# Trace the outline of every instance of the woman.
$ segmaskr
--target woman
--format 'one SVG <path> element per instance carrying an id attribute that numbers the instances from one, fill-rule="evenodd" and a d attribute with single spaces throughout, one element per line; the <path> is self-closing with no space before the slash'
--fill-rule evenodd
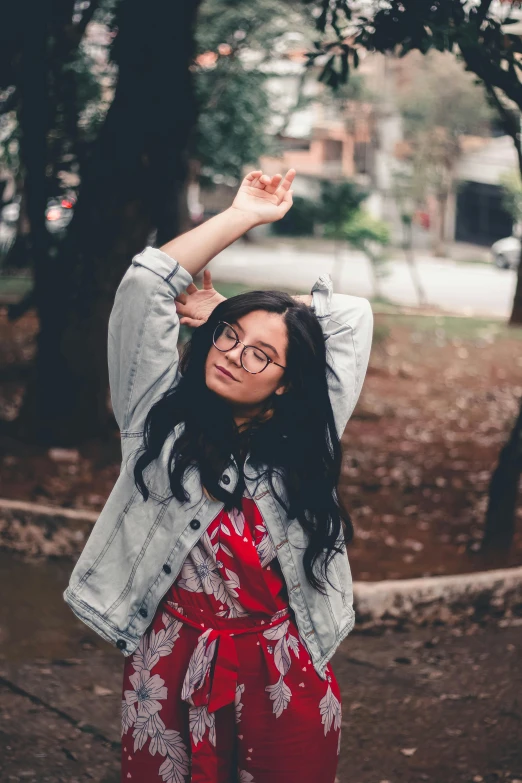
<path id="1" fill-rule="evenodd" d="M 339 688 L 329 662 L 338 645 L 354 626 L 352 584 L 342 525 L 352 535 L 351 523 L 336 494 L 341 464 L 340 437 L 360 394 L 369 358 L 374 318 L 367 299 L 332 294 L 330 279 L 320 275 L 309 296 L 295 298 L 278 291 L 252 291 L 226 300 L 214 290 L 208 270 L 201 291 L 191 281 L 217 253 L 254 226 L 281 219 L 292 205 L 292 168 L 284 178 L 253 171 L 244 178 L 231 208 L 157 249 L 148 247 L 133 260 L 118 289 L 109 323 L 109 374 L 114 413 L 120 428 L 123 460 L 120 475 L 77 564 L 63 597 L 82 620 L 121 650 L 125 657 L 122 711 L 122 781 L 191 783 L 334 783 L 340 745 L 341 705 Z M 180 321 L 196 328 L 180 361 L 176 349 Z"/>

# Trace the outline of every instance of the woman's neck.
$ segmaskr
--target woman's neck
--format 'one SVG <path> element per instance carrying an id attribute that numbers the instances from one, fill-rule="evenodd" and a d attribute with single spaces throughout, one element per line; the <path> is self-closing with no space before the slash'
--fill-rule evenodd
<path id="1" fill-rule="evenodd" d="M 271 418 L 273 414 L 273 409 L 263 411 L 263 406 L 257 406 L 256 408 L 248 412 L 244 411 L 234 414 L 234 421 L 239 432 L 242 432 L 249 428 L 249 427 L 254 420 L 261 421 L 265 421 Z"/>

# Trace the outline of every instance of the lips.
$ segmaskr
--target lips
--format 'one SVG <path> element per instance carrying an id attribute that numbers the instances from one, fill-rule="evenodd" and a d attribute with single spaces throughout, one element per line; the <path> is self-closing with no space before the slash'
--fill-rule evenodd
<path id="1" fill-rule="evenodd" d="M 229 377 L 234 380 L 236 380 L 232 374 L 227 370 L 223 367 L 219 365 L 216 365 L 216 369 L 222 373 L 223 374 Z"/>

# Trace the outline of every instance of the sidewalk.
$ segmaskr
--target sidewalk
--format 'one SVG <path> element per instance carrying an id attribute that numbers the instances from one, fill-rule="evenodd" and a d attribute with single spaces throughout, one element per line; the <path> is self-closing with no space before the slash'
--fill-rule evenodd
<path id="1" fill-rule="evenodd" d="M 380 634 L 351 632 L 334 658 L 334 667 L 343 695 L 343 731 L 338 783 L 493 783 L 497 781 L 522 781 L 522 631 L 519 619 L 511 627 L 492 621 L 485 626 L 427 628 Z M 61 598 L 68 568 L 53 570 L 51 580 L 39 581 L 30 574 L 33 591 L 17 603 L 4 601 L 0 611 L 0 781 L 119 783 L 120 694 L 123 659 L 119 651 L 103 642 L 74 617 Z M 14 591 L 31 570 L 17 560 L 10 575 Z M 3 555 L 3 567 L 9 567 L 9 560 Z"/>
<path id="2" fill-rule="evenodd" d="M 331 273 L 336 292 L 374 298 L 374 287 L 372 270 L 367 257 L 345 244 L 339 246 L 336 258 L 334 244 L 328 240 L 320 239 L 267 237 L 257 242 L 237 242 L 225 249 L 212 260 L 210 267 L 215 281 L 242 283 L 250 287 L 279 287 L 293 292 L 308 291 L 320 273 Z M 448 258 L 437 258 L 420 249 L 416 255 L 418 273 L 430 307 L 468 316 L 482 316 L 507 320 L 511 311 L 516 281 L 515 270 L 499 270 L 491 264 L 463 262 Z M 381 266 L 383 274 L 380 280 L 382 296 L 395 304 L 417 307 L 419 303 L 409 267 L 401 251 L 389 250 L 389 262 Z M 467 253 L 475 253 L 475 246 L 465 246 L 460 258 L 472 259 Z"/>

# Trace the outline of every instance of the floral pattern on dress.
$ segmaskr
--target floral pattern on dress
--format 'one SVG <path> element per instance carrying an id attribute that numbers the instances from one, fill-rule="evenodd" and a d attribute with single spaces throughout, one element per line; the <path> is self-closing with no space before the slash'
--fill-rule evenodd
<path id="1" fill-rule="evenodd" d="M 158 771 L 164 783 L 185 783 L 190 764 L 187 748 L 178 731 L 167 729 L 159 714 L 162 708 L 162 701 L 167 699 L 168 689 L 160 675 L 150 673 L 161 657 L 171 654 L 183 623 L 175 620 L 169 613 L 162 612 L 162 620 L 165 627 L 158 632 L 153 630 L 142 637 L 139 645 L 132 657 L 132 665 L 135 671 L 128 677 L 133 689 L 125 690 L 122 705 L 122 736 L 133 728 L 134 753 L 142 749 L 150 737 L 149 751 L 152 756 L 158 754 L 165 758 Z"/>
<path id="2" fill-rule="evenodd" d="M 341 706 L 337 683 L 333 691 L 333 674 L 329 665 L 323 680 L 315 671 L 290 609 L 287 590 L 272 539 L 253 500 L 244 498 L 242 511 L 221 512 L 193 546 L 178 576 L 161 603 L 151 624 L 133 655 L 126 659 L 126 681 L 132 687 L 124 688 L 122 706 L 122 735 L 133 736 L 134 754 L 147 754 L 151 764 L 157 756 L 160 762 L 148 771 L 141 755 L 139 770 L 143 777 L 136 781 L 131 758 L 123 748 L 132 783 L 188 783 L 193 772 L 211 783 L 214 773 L 201 767 L 218 751 L 216 738 L 220 708 L 211 707 L 212 679 L 220 655 L 229 655 L 219 645 L 229 620 L 235 624 L 230 636 L 239 636 L 246 630 L 251 632 L 234 641 L 239 663 L 236 680 L 232 679 L 229 693 L 239 745 L 243 755 L 238 757 L 237 778 L 240 783 L 266 783 L 268 777 L 257 767 L 249 768 L 256 760 L 256 732 L 252 733 L 252 723 L 257 711 L 264 716 L 273 715 L 280 736 L 306 715 L 306 730 L 314 735 L 310 747 L 324 740 L 327 756 L 321 758 L 321 769 L 314 774 L 309 762 L 303 763 L 304 783 L 315 774 L 314 782 L 340 753 Z M 260 649 L 263 662 L 258 676 L 240 666 Z M 225 659 L 225 671 L 234 671 L 233 656 Z M 169 678 L 175 672 L 179 687 L 169 689 Z M 181 671 L 176 662 L 185 660 Z M 178 638 L 180 649 L 173 653 Z M 269 711 L 260 703 L 265 698 Z"/>

